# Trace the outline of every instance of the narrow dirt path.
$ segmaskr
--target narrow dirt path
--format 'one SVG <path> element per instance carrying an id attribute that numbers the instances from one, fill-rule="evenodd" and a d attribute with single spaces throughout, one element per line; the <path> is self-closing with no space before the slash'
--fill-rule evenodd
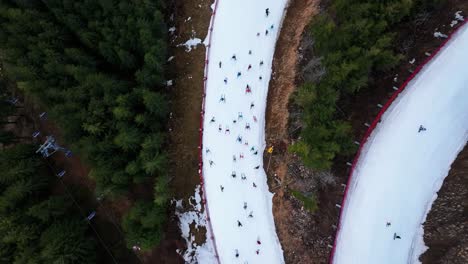
<path id="1" fill-rule="evenodd" d="M 319 263 L 313 260 L 316 253 L 303 243 L 301 237 L 289 231 L 291 226 L 297 220 L 291 215 L 292 203 L 285 195 L 285 188 L 288 184 L 284 184 L 279 188 L 278 183 L 288 183 L 288 162 L 291 157 L 286 150 L 289 145 L 288 124 L 289 117 L 288 106 L 290 98 L 296 87 L 295 83 L 297 67 L 299 62 L 298 51 L 303 33 L 311 18 L 317 13 L 319 0 L 291 0 L 276 47 L 273 65 L 273 74 L 270 84 L 266 114 L 266 128 L 267 146 L 274 146 L 273 158 L 270 165 L 269 155 L 265 153 L 265 162 L 269 179 L 270 190 L 275 193 L 273 200 L 273 212 L 278 235 L 283 249 L 286 263 Z"/>

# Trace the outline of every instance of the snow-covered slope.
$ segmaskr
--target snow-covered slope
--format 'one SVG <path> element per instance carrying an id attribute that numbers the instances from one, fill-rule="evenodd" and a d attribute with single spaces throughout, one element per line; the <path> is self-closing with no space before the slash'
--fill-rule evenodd
<path id="1" fill-rule="evenodd" d="M 264 116 L 273 55 L 278 32 L 287 0 L 219 0 L 210 45 L 203 138 L 203 171 L 207 201 L 209 208 L 211 222 L 221 263 L 284 263 L 281 247 L 276 234 L 272 211 L 272 195 L 268 189 L 266 175 L 263 169 L 263 151 L 265 147 L 264 132 Z M 265 15 L 268 7 L 269 16 Z"/>
<path id="2" fill-rule="evenodd" d="M 364 147 L 351 180 L 347 197 L 341 218 L 341 229 L 338 235 L 333 263 L 356 264 L 389 264 L 418 263 L 417 259 L 424 249 L 422 237 L 422 224 L 439 189 L 450 168 L 451 164 L 468 140 L 468 27 L 466 25 L 455 34 L 450 42 L 422 70 L 409 84 L 383 116 L 382 121 L 376 128 Z M 418 132 L 421 125 L 428 130 Z M 395 234 L 402 237 L 394 239 Z"/>

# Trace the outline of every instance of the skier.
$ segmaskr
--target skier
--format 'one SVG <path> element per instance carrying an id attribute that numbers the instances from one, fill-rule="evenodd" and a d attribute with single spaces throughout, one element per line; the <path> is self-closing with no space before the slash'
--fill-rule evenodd
<path id="1" fill-rule="evenodd" d="M 220 60 L 219 64 L 219 68 L 223 67 L 222 66 L 222 62 Z"/>
<path id="2" fill-rule="evenodd" d="M 257 36 L 257 37 L 261 35 L 260 34 L 258 31 Z"/>
<path id="3" fill-rule="evenodd" d="M 255 169 L 259 169 L 260 166 L 258 165 L 253 168 Z"/>
<path id="4" fill-rule="evenodd" d="M 210 123 L 214 123 L 215 122 L 215 118 L 214 115 L 210 121 Z"/>
<path id="5" fill-rule="evenodd" d="M 233 155 L 233 162 L 236 162 L 237 160 L 235 155 Z"/>
<path id="6" fill-rule="evenodd" d="M 244 202 L 244 206 L 243 207 L 245 211 L 247 208 L 247 202 Z"/>
<path id="7" fill-rule="evenodd" d="M 259 80 L 262 80 L 262 76 L 259 76 Z"/>
<path id="8" fill-rule="evenodd" d="M 242 137 L 240 135 L 237 137 L 237 140 L 240 144 L 242 141 Z"/>
<path id="9" fill-rule="evenodd" d="M 255 115 L 253 117 L 254 122 L 257 122 L 257 119 Z"/>
<path id="10" fill-rule="evenodd" d="M 238 112 L 238 119 L 241 120 L 243 119 L 243 115 L 242 112 Z"/>
<path id="11" fill-rule="evenodd" d="M 248 146 L 248 141 L 245 141 L 244 144 L 246 146 Z"/>
<path id="12" fill-rule="evenodd" d="M 249 218 L 253 218 L 253 211 L 251 211 L 248 216 Z"/>
<path id="13" fill-rule="evenodd" d="M 244 173 L 241 174 L 241 179 L 244 180 L 246 180 L 246 177 Z"/>
<path id="14" fill-rule="evenodd" d="M 230 134 L 230 130 L 229 127 L 226 127 L 225 132 L 225 134 Z"/>
<path id="15" fill-rule="evenodd" d="M 239 253 L 237 249 L 235 251 L 235 257 L 238 258 L 239 257 Z"/>
<path id="16" fill-rule="evenodd" d="M 254 151 L 255 149 L 253 145 L 250 150 L 250 151 Z"/>
<path id="17" fill-rule="evenodd" d="M 251 49 L 250 51 L 249 49 L 249 55 L 253 54 L 252 53 Z"/>
<path id="18" fill-rule="evenodd" d="M 226 101 L 225 96 L 223 93 L 220 98 L 219 102 L 223 102 L 224 104 Z"/>
<path id="19" fill-rule="evenodd" d="M 235 54 L 231 57 L 233 60 L 237 60 L 237 58 Z"/>
<path id="20" fill-rule="evenodd" d="M 210 149 L 206 148 L 206 154 L 211 153 Z"/>
<path id="21" fill-rule="evenodd" d="M 233 119 L 233 122 L 234 124 L 237 123 L 237 120 Z"/>
<path id="22" fill-rule="evenodd" d="M 251 89 L 249 85 L 247 85 L 245 91 L 246 95 L 248 93 L 251 93 Z"/>
<path id="23" fill-rule="evenodd" d="M 224 81 L 225 84 L 227 84 L 227 78 L 225 78 Z"/>
<path id="24" fill-rule="evenodd" d="M 250 130 L 250 125 L 251 124 L 247 123 L 246 122 L 245 129 Z"/>
<path id="25" fill-rule="evenodd" d="M 252 103 L 251 101 L 250 108 L 251 109 L 255 106 L 253 101 Z"/>
<path id="26" fill-rule="evenodd" d="M 238 158 L 243 159 L 244 158 L 244 154 L 242 153 L 241 152 L 239 156 L 241 156 Z"/>
<path id="27" fill-rule="evenodd" d="M 421 125 L 420 126 L 418 130 L 418 134 L 419 133 L 422 131 L 426 131 L 426 128 Z"/>
<path id="28" fill-rule="evenodd" d="M 248 66 L 248 70 L 250 70 L 252 67 L 250 63 Z"/>
<path id="29" fill-rule="evenodd" d="M 221 192 L 225 191 L 224 190 L 224 188 L 221 184 L 220 186 Z"/>
<path id="30" fill-rule="evenodd" d="M 220 124 L 218 129 L 220 133 L 222 130 L 222 125 Z"/>
<path id="31" fill-rule="evenodd" d="M 257 186 L 253 181 L 253 187 L 256 188 Z"/>
<path id="32" fill-rule="evenodd" d="M 233 178 L 236 178 L 236 172 L 234 170 L 231 175 Z"/>
<path id="33" fill-rule="evenodd" d="M 265 35 L 268 36 L 269 31 L 267 30 L 265 30 Z"/>
<path id="34" fill-rule="evenodd" d="M 241 72 L 238 72 L 237 75 L 238 79 L 241 75 Z"/>
<path id="35" fill-rule="evenodd" d="M 395 233 L 394 234 L 393 240 L 394 238 L 394 240 L 397 239 L 401 239 L 401 237 Z"/>
<path id="36" fill-rule="evenodd" d="M 392 223 L 388 222 L 386 223 L 386 227 L 388 227 L 392 225 L 390 224 Z"/>
<path id="37" fill-rule="evenodd" d="M 258 154 L 258 150 L 256 150 L 256 152 L 255 150 L 253 154 L 256 155 Z"/>
<path id="38" fill-rule="evenodd" d="M 261 67 L 264 63 L 262 59 L 259 64 L 260 64 Z"/>
<path id="39" fill-rule="evenodd" d="M 261 250 L 257 249 L 256 252 L 257 255 L 259 255 L 259 251 Z"/>
<path id="40" fill-rule="evenodd" d="M 214 162 L 211 160 L 209 160 L 209 162 L 210 168 L 213 164 L 214 166 Z"/>
<path id="41" fill-rule="evenodd" d="M 238 220 L 238 227 L 242 227 L 242 223 Z"/>
<path id="42" fill-rule="evenodd" d="M 270 12 L 268 7 L 267 9 L 266 7 L 265 13 L 268 18 Z"/>
<path id="43" fill-rule="evenodd" d="M 257 244 L 260 245 L 261 245 L 261 242 L 259 238 L 257 240 Z"/>
<path id="44" fill-rule="evenodd" d="M 269 27 L 272 29 L 274 29 L 274 25 L 273 24 Z"/>

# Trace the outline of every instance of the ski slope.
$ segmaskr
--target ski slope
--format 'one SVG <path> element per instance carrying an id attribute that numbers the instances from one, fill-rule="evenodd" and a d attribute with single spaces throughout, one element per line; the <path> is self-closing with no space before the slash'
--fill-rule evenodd
<path id="1" fill-rule="evenodd" d="M 422 225 L 436 195 L 449 171 L 451 164 L 467 142 L 468 136 L 468 26 L 464 25 L 452 38 L 409 84 L 388 109 L 364 146 L 355 167 L 344 203 L 332 262 L 338 264 L 387 264 L 419 263 L 418 258 L 425 250 Z M 418 132 L 420 124 L 428 130 Z M 402 239 L 394 239 L 394 234 L 399 235 Z"/>
<path id="2" fill-rule="evenodd" d="M 211 39 L 209 46 L 206 87 L 205 110 L 203 125 L 203 173 L 205 194 L 213 233 L 220 263 L 284 263 L 282 250 L 276 234 L 272 211 L 272 195 L 268 189 L 266 174 L 263 169 L 263 153 L 265 146 L 264 134 L 266 101 L 275 45 L 284 13 L 287 0 L 219 0 L 217 6 Z M 267 7 L 269 11 L 268 17 L 266 13 Z"/>

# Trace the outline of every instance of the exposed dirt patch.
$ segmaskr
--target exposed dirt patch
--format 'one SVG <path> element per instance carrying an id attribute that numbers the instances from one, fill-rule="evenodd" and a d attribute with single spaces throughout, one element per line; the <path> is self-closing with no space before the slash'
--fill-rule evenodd
<path id="1" fill-rule="evenodd" d="M 307 52 L 298 49 L 303 30 L 315 10 L 309 13 L 308 17 L 300 15 L 306 13 L 306 7 L 314 4 L 314 1 L 292 1 L 278 43 L 274 61 L 274 72 L 269 92 L 267 115 L 267 144 L 275 146 L 268 172 L 271 191 L 276 192 L 274 199 L 274 214 L 277 231 L 283 247 L 286 263 L 327 263 L 336 230 L 340 210 L 335 205 L 341 203 L 345 184 L 349 175 L 349 167 L 345 164 L 353 159 L 350 157 L 339 157 L 335 160 L 331 175 L 319 175 L 304 168 L 298 159 L 286 151 L 291 139 L 297 137 L 297 127 L 292 125 L 297 112 L 293 104 L 288 105 L 288 99 L 296 86 L 298 66 L 301 62 L 298 57 L 308 57 Z M 353 135 L 356 140 L 360 140 L 368 128 L 363 124 L 370 123 L 379 111 L 377 104 L 386 102 L 394 92 L 393 86 L 398 87 L 427 56 L 426 52 L 431 52 L 441 45 L 443 40 L 434 38 L 433 33 L 438 30 L 447 35 L 455 29 L 449 26 L 455 12 L 461 10 L 465 16 L 468 10 L 468 2 L 460 0 L 447 0 L 447 4 L 437 11 L 429 14 L 420 14 L 419 19 L 414 21 L 405 21 L 394 30 L 400 34 L 395 41 L 395 48 L 405 56 L 400 65 L 388 74 L 379 73 L 372 76 L 370 87 L 354 96 L 343 97 L 338 103 L 338 108 L 342 118 L 350 121 L 353 127 Z M 314 193 L 320 208 L 313 214 L 306 212 L 288 190 L 298 190 L 304 193 Z M 441 262 L 433 256 L 437 255 L 440 259 L 440 249 L 447 253 L 451 247 L 442 249 L 438 246 L 439 253 L 431 254 L 426 263 L 460 263 L 458 262 Z M 455 253 L 466 252 L 466 245 L 464 249 L 454 249 Z M 265 153 L 265 164 L 269 163 L 270 155 Z M 466 203 L 459 203 L 454 206 L 466 207 Z M 417 60 L 413 65 L 408 62 L 414 58 Z M 442 238 L 439 245 L 445 244 Z M 297 31 L 298 37 L 292 33 Z M 394 81 L 397 73 L 399 77 Z M 437 238 L 433 242 L 437 244 Z"/>
<path id="2" fill-rule="evenodd" d="M 291 232 L 291 227 L 303 222 L 306 218 L 300 214 L 307 214 L 296 207 L 300 205 L 292 201 L 287 193 L 287 188 L 292 179 L 288 172 L 288 164 L 291 157 L 287 151 L 287 147 L 290 143 L 288 132 L 289 113 L 287 110 L 290 96 L 295 89 L 296 68 L 299 60 L 298 55 L 298 50 L 304 30 L 312 17 L 317 11 L 317 0 L 291 0 L 276 47 L 273 65 L 273 73 L 268 95 L 268 101 L 266 115 L 266 125 L 267 145 L 275 147 L 270 161 L 270 155 L 265 153 L 265 163 L 268 167 L 267 172 L 269 179 L 270 190 L 276 193 L 273 199 L 273 212 L 278 235 L 284 251 L 286 263 L 316 263 L 316 252 L 303 242 L 301 234 Z"/>
<path id="3" fill-rule="evenodd" d="M 450 172 L 438 194 L 438 198 L 434 203 L 424 225 L 424 237 L 425 243 L 430 249 L 420 257 L 422 263 L 444 263 L 457 264 L 468 263 L 468 160 L 468 145 L 459 155 L 457 159 L 453 164 Z"/>

